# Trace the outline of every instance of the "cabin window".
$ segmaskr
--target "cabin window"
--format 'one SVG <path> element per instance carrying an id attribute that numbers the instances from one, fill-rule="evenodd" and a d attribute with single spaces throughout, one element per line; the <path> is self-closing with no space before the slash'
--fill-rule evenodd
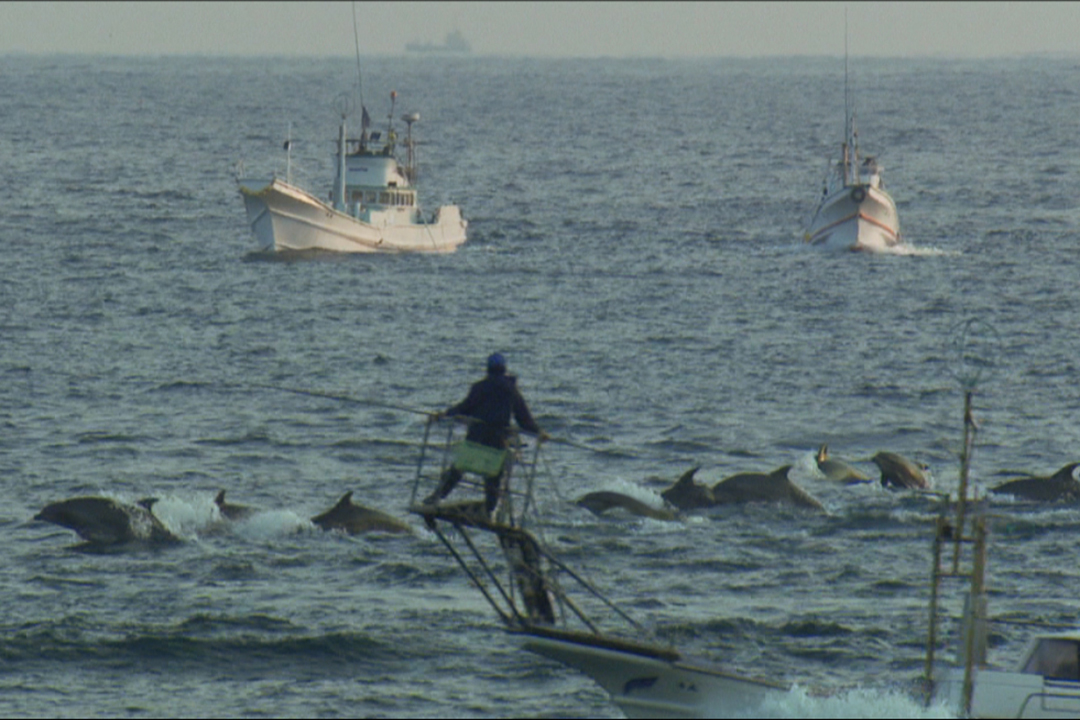
<path id="1" fill-rule="evenodd" d="M 365 194 L 366 202 L 369 204 L 375 204 L 377 201 L 377 193 L 373 191 L 367 191 Z"/>
<path id="2" fill-rule="evenodd" d="M 1080 643 L 1069 640 L 1048 640 L 1040 641 L 1025 666 L 1023 672 L 1028 673 L 1042 675 L 1049 678 L 1080 681 Z"/>
<path id="3" fill-rule="evenodd" d="M 379 195 L 379 204 L 386 205 L 390 204 L 390 194 L 387 192 L 381 192 Z"/>

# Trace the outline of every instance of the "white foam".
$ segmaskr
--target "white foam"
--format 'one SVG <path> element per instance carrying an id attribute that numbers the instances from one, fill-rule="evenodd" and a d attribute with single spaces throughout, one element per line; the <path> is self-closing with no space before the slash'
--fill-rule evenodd
<path id="1" fill-rule="evenodd" d="M 812 694 L 802 687 L 796 687 L 789 693 L 769 696 L 754 717 L 792 718 L 957 718 L 942 705 L 936 704 L 927 707 L 908 694 L 899 690 L 864 687 L 858 687 L 824 695 L 816 693 Z"/>
<path id="2" fill-rule="evenodd" d="M 262 540 L 296 534 L 313 530 L 315 526 L 306 518 L 301 516 L 290 510 L 270 510 L 256 513 L 246 518 L 232 523 L 232 531 L 239 536 L 251 540 Z"/>
<path id="3" fill-rule="evenodd" d="M 666 508 L 663 498 L 659 494 L 652 490 L 635 483 L 627 481 L 620 477 L 616 477 L 614 480 L 604 485 L 601 489 L 622 494 L 639 501 L 648 506 L 658 510 Z"/>

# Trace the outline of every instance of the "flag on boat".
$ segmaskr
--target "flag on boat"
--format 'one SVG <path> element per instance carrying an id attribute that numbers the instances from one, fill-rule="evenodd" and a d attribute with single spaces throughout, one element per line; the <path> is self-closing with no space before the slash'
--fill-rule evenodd
<path id="1" fill-rule="evenodd" d="M 361 122 L 362 130 L 367 130 L 371 123 L 370 117 L 366 109 L 366 107 L 362 106 L 362 118 Z"/>
<path id="2" fill-rule="evenodd" d="M 283 145 L 283 150 L 287 151 L 290 150 L 292 142 L 291 140 L 286 140 Z"/>

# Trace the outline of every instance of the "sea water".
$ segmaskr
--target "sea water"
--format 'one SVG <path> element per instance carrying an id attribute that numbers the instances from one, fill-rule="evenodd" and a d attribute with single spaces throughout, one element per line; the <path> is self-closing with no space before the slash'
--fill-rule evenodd
<path id="1" fill-rule="evenodd" d="M 338 93 L 357 93 L 353 60 L 49 57 L 3 59 L 0 329 L 0 539 L 6 560 L 0 570 L 0 714 L 16 716 L 618 716 L 605 694 L 581 674 L 520 650 L 432 534 L 405 512 L 427 412 L 461 400 L 491 351 L 503 352 L 542 428 L 571 443 L 545 446 L 537 499 L 553 551 L 655 633 L 658 642 L 800 688 L 766 713 L 794 717 L 941 716 L 910 698 L 923 668 L 935 499 L 871 487 L 831 488 L 808 463 L 819 444 L 876 478 L 869 456 L 885 449 L 929 465 L 939 489 L 956 489 L 963 403 L 954 339 L 967 327 L 981 328 L 973 483 L 985 489 L 1014 472 L 1048 474 L 1080 456 L 1078 225 L 1080 65 L 1074 58 L 861 60 L 854 63 L 861 149 L 880 158 L 909 249 L 902 255 L 820 254 L 799 243 L 844 126 L 842 59 L 587 60 L 364 58 L 363 103 L 385 125 L 391 89 L 399 93 L 395 113 L 418 111 L 420 199 L 427 212 L 454 201 L 469 221 L 469 242 L 453 255 L 258 257 L 233 177 L 285 173 L 283 142 L 292 127 L 294 181 L 321 197 L 330 191 Z M 1075 623 L 1080 579 L 1074 559 L 1080 510 L 995 500 L 989 575 L 991 614 L 1022 622 Z M 696 464 L 700 483 L 792 463 L 795 481 L 824 503 L 827 514 L 777 506 L 724 507 L 675 524 L 617 514 L 599 519 L 572 502 L 585 492 L 621 486 L 647 499 Z M 79 495 L 159 499 L 155 512 L 184 542 L 175 547 L 86 551 L 70 531 L 31 520 L 46 503 Z M 351 489 L 358 502 L 409 520 L 415 535 L 350 537 L 316 530 L 309 521 Z M 1012 623 L 991 634 L 991 660 L 1011 663 L 1035 629 Z M 217 491 L 262 512 L 240 523 L 224 523 L 212 503 Z M 273 389 L 309 389 L 377 401 L 357 404 Z M 949 586 L 945 600 L 956 613 L 960 588 Z"/>

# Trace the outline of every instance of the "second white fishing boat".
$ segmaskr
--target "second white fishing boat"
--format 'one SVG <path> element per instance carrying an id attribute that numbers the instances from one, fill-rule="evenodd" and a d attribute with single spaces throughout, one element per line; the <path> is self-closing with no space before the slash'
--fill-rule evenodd
<path id="1" fill-rule="evenodd" d="M 882 166 L 871 156 L 861 156 L 847 70 L 847 54 L 845 48 L 845 107 L 846 125 L 840 160 L 830 167 L 823 184 L 822 195 L 805 233 L 804 241 L 812 246 L 829 250 L 844 250 L 878 252 L 888 251 L 901 243 L 899 221 L 895 202 L 884 187 Z"/>

